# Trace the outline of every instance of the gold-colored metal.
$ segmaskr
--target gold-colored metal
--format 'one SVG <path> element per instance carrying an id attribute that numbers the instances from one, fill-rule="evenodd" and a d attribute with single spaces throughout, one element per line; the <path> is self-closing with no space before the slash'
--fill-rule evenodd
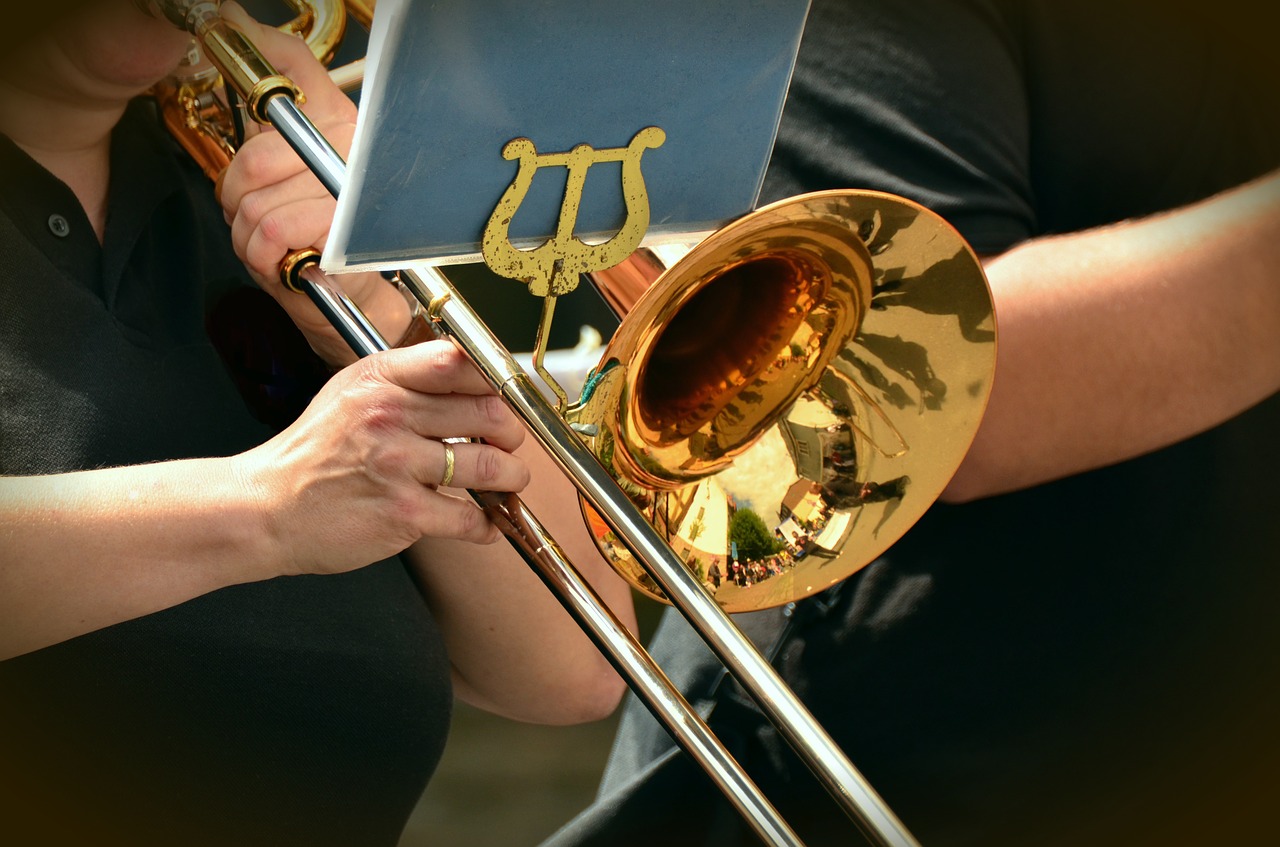
<path id="1" fill-rule="evenodd" d="M 450 298 L 449 295 L 442 295 L 431 300 L 428 305 L 426 310 L 428 319 L 433 322 L 440 320 L 441 311 Z"/>
<path id="2" fill-rule="evenodd" d="M 712 235 L 657 280 L 627 315 L 570 416 L 576 430 L 597 433 L 587 443 L 721 605 L 732 613 L 767 608 L 805 597 L 843 580 L 880 555 L 914 523 L 940 494 L 968 448 L 985 408 L 994 369 L 995 325 L 990 294 L 979 262 L 957 232 L 930 211 L 902 198 L 869 191 L 832 191 L 796 197 L 761 209 Z M 661 591 L 585 504 L 584 515 L 606 557 L 638 590 L 662 600 Z M 596 273 L 593 278 L 607 290 L 610 273 Z"/>
<path id="3" fill-rule="evenodd" d="M 439 483 L 439 487 L 448 487 L 453 481 L 455 469 L 455 453 L 453 445 L 446 441 L 442 441 L 442 445 L 444 450 L 445 468 Z"/>
<path id="4" fill-rule="evenodd" d="M 326 66 L 331 62 L 345 34 L 350 4 L 344 4 L 343 0 L 282 0 L 297 14 L 294 19 L 280 28 L 303 37 L 314 55 Z M 372 2 L 369 6 L 371 19 Z"/>
<path id="5" fill-rule="evenodd" d="M 278 270 L 280 281 L 285 288 L 296 293 L 303 293 L 303 289 L 299 279 L 299 272 L 308 265 L 318 264 L 321 258 L 321 252 L 313 248 L 303 248 L 289 252 L 281 262 Z"/>
<path id="6" fill-rule="evenodd" d="M 557 297 L 551 295 L 542 297 L 542 306 L 532 356 L 532 363 L 536 372 L 557 397 L 557 411 L 562 415 L 566 414 L 569 403 L 568 394 L 545 365 L 545 357 Z"/>
<path id="7" fill-rule="evenodd" d="M 621 263 L 636 249 L 647 230 L 650 219 L 648 192 L 640 166 L 644 151 L 660 147 L 665 141 L 665 131 L 652 125 L 637 132 L 626 147 L 597 149 L 581 143 L 568 152 L 540 154 L 529 138 L 517 138 L 507 143 L 501 152 L 503 159 L 519 161 L 516 175 L 499 200 L 483 231 L 481 244 L 484 261 L 495 274 L 524 282 L 532 295 L 543 298 L 543 308 L 532 356 L 535 369 L 558 398 L 561 413 L 567 409 L 568 395 L 543 364 L 556 297 L 575 291 L 582 274 L 605 270 Z M 626 209 L 625 222 L 613 236 L 601 243 L 588 244 L 574 234 L 588 168 L 602 162 L 621 162 L 622 192 Z M 564 167 L 568 173 L 555 234 L 537 247 L 519 249 L 510 241 L 510 226 L 528 192 L 537 169 L 548 167 Z"/>
<path id="8" fill-rule="evenodd" d="M 269 123 L 269 118 L 264 110 L 265 104 L 272 94 L 284 92 L 297 102 L 302 103 L 302 92 L 289 78 L 275 72 L 273 67 L 241 33 L 220 17 L 215 19 L 199 33 L 202 45 L 214 63 L 223 68 L 224 78 L 235 90 L 245 92 L 245 106 L 250 117 L 258 123 Z"/>
<path id="9" fill-rule="evenodd" d="M 661 128 L 651 126 L 638 131 L 626 147 L 596 149 L 581 143 L 568 152 L 539 154 L 532 140 L 517 137 L 503 147 L 502 158 L 519 161 L 516 176 L 501 197 L 483 231 L 482 252 L 487 266 L 499 275 L 525 282 L 533 295 L 541 297 L 566 295 L 576 288 L 581 274 L 607 269 L 621 262 L 634 251 L 647 230 L 650 218 L 648 194 L 640 166 L 644 151 L 662 146 L 666 135 Z M 613 237 L 599 244 L 586 244 L 574 234 L 587 172 L 591 165 L 604 162 L 621 162 L 622 188 L 627 212 L 625 222 Z M 545 167 L 563 167 L 567 169 L 566 185 L 556 233 L 544 243 L 532 249 L 517 249 L 509 239 L 510 225 L 530 187 L 536 170 Z"/>
<path id="10" fill-rule="evenodd" d="M 495 271 L 523 280 L 550 303 L 576 285 L 580 273 L 592 275 L 615 304 L 635 303 L 579 401 L 566 415 L 600 459 L 723 607 L 733 612 L 765 608 L 802 598 L 841 581 L 885 551 L 936 499 L 966 451 L 985 406 L 994 367 L 996 323 L 981 267 L 959 235 L 937 216 L 902 198 L 866 191 L 827 192 L 793 198 L 744 217 L 702 242 L 637 300 L 634 292 L 654 278 L 650 255 L 642 250 L 622 264 L 648 226 L 648 203 L 639 164 L 644 150 L 660 146 L 665 138 L 657 127 L 642 130 L 623 148 L 538 154 L 532 142 L 517 138 L 502 153 L 520 166 L 485 230 L 484 254 Z M 589 245 L 572 235 L 586 170 L 595 161 L 622 161 L 628 223 L 605 244 Z M 509 227 L 537 167 L 562 166 L 569 171 L 559 230 L 541 247 L 519 251 L 509 242 Z M 230 159 L 225 141 L 210 141 L 208 108 L 218 76 L 193 63 L 185 79 L 169 91 L 178 122 L 222 161 L 205 169 L 215 177 Z M 584 514 L 605 556 L 641 591 L 662 599 L 650 578 L 585 505 Z M 534 357 L 552 390 L 559 388 L 540 365 L 547 332 L 541 327 Z M 630 277 L 629 293 L 609 284 Z"/>
<path id="11" fill-rule="evenodd" d="M 216 179 L 229 163 L 239 142 L 234 117 L 221 90 L 223 79 L 209 59 L 195 44 L 175 74 L 152 90 L 160 104 L 168 130 L 211 179 Z M 372 16 L 373 0 L 283 0 L 297 15 L 279 29 L 302 36 L 315 56 L 327 65 L 345 36 L 348 14 L 366 27 Z M 234 76 L 233 83 L 248 93 L 246 107 L 255 120 L 263 119 L 258 111 L 268 95 L 283 90 L 300 99 L 303 93 L 288 79 L 273 73 L 255 48 L 234 29 L 219 23 L 216 31 L 204 36 L 210 50 L 217 53 Z M 358 88 L 363 76 L 363 59 L 351 66 L 333 70 L 345 92 Z M 145 10 L 146 0 L 139 0 Z"/>
<path id="12" fill-rule="evenodd" d="M 406 269 L 402 280 L 482 369 L 586 497 L 608 515 L 612 525 L 629 536 L 701 636 L 852 819 L 879 845 L 912 845 L 917 842 L 745 636 L 681 573 L 668 548 L 628 508 L 619 492 L 585 452 L 568 424 L 549 409 L 510 356 L 461 300 L 445 302 L 454 292 L 442 275 Z M 839 355 L 820 342 L 823 333 L 847 343 L 883 278 L 874 272 L 849 220 L 869 228 L 874 216 L 849 219 L 835 203 L 815 222 L 798 222 L 792 234 L 757 233 L 758 252 L 736 242 L 708 241 L 728 252 L 729 264 L 706 273 L 675 273 L 657 288 L 667 297 L 684 288 L 717 288 L 726 276 L 748 284 L 748 298 L 776 287 L 767 281 L 780 278 L 783 290 L 799 295 L 796 307 L 780 301 L 794 345 L 787 345 L 788 358 L 834 364 Z M 770 843 L 799 844 L 798 838 L 730 754 L 628 631 L 598 598 L 515 494 L 472 492 L 493 519 L 684 748 L 693 756 L 759 835 Z M 742 327 L 756 339 L 733 354 L 724 380 L 712 380 L 709 393 L 686 381 L 678 392 L 626 406 L 632 386 L 624 380 L 619 394 L 628 415 L 601 414 L 602 423 L 633 416 L 663 438 L 669 430 L 690 429 L 682 416 L 689 411 L 733 436 L 715 445 L 718 452 L 746 451 L 751 432 L 763 428 L 735 412 L 757 387 L 776 405 L 800 389 L 772 390 L 771 372 L 792 374 L 776 344 L 786 333 Z M 308 273 L 308 293 L 358 355 L 371 355 L 389 346 L 352 303 Z M 651 334 L 637 329 L 630 334 L 655 338 L 634 369 L 637 389 L 663 385 L 660 375 L 645 378 L 647 363 L 688 356 L 688 340 L 674 318 Z M 702 488 L 659 488 L 668 501 L 667 523 L 692 545 L 705 533 L 704 506 L 690 523 Z M 295 148 L 331 191 L 337 194 L 345 175 L 332 149 L 296 143 Z M 689 456 L 707 453 L 704 426 L 691 431 Z M 296 142 L 307 135 L 290 119 L 276 127 Z M 598 371 L 599 381 L 631 360 L 608 359 Z M 639 312 L 666 313 L 663 299 L 650 306 L 641 298 Z M 453 453 L 447 445 L 445 481 L 452 481 Z M 728 231 L 748 231 L 753 217 Z M 616 444 L 623 428 L 607 431 Z M 817 385 L 807 376 L 798 385 Z M 745 515 L 740 500 L 732 505 Z"/>

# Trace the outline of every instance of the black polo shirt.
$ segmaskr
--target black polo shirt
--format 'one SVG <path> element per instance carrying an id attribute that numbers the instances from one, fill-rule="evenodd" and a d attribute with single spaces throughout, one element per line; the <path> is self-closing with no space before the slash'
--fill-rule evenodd
<path id="1" fill-rule="evenodd" d="M 394 844 L 443 748 L 451 700 L 448 663 L 434 622 L 400 561 L 390 560 L 342 576 L 282 578 L 226 588 L 169 609 L 0 663 L 0 842 L 18 844 Z M 6 139 L 0 140 L 0 473 L 40 474 L 188 457 L 230 455 L 260 443 L 273 433 L 249 411 L 207 330 L 229 324 L 243 342 L 245 323 L 227 312 L 249 287 L 209 184 L 161 131 L 148 101 L 137 101 L 113 134 L 109 215 L 101 246 L 72 192 Z M 241 365 L 273 361 L 259 349 L 237 359 Z"/>

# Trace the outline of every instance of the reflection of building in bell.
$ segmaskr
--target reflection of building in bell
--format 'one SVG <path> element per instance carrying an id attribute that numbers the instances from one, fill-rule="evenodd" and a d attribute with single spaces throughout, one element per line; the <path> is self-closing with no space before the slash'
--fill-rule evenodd
<path id="1" fill-rule="evenodd" d="M 656 500 L 662 503 L 664 513 L 660 521 L 650 520 L 659 528 L 665 530 L 669 543 L 700 581 L 714 583 L 711 573 L 711 564 L 725 561 L 729 555 L 729 499 L 715 479 L 711 478 L 680 490 L 659 495 Z"/>
<path id="2" fill-rule="evenodd" d="M 795 466 L 797 474 L 804 480 L 818 480 L 822 479 L 823 461 L 823 448 L 821 436 L 822 429 L 784 421 L 779 429 Z"/>
<path id="3" fill-rule="evenodd" d="M 802 526 L 815 520 L 823 504 L 821 495 L 822 487 L 819 483 L 805 479 L 801 479 L 791 486 L 783 498 L 779 517 L 780 521 L 793 520 Z"/>
<path id="4" fill-rule="evenodd" d="M 779 422 L 779 430 L 795 465 L 797 475 L 804 479 L 819 481 L 823 479 L 825 459 L 832 451 L 834 442 L 848 442 L 848 436 L 841 432 L 839 419 L 822 403 L 803 396 L 794 405 L 786 417 Z"/>

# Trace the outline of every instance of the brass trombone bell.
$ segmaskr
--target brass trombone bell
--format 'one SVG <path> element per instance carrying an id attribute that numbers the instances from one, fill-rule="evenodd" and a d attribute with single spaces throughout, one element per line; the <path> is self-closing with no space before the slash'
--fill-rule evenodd
<path id="1" fill-rule="evenodd" d="M 935 214 L 902 198 L 870 191 L 831 191 L 791 198 L 758 210 L 712 234 L 664 274 L 645 250 L 615 269 L 590 275 L 615 308 L 629 299 L 615 287 L 629 276 L 651 286 L 629 309 L 580 400 L 565 413 L 599 460 L 722 607 L 731 612 L 766 608 L 801 599 L 845 579 L 881 554 L 914 523 L 940 494 L 971 442 L 988 396 L 994 365 L 995 321 L 982 267 L 959 235 Z M 220 77 L 207 62 L 190 65 L 158 91 L 171 131 L 214 179 L 228 164 L 236 142 L 230 114 L 215 89 Z M 367 27 L 373 0 L 285 0 L 297 16 L 282 28 L 302 34 L 322 61 L 334 55 L 350 15 Z M 641 592 L 664 600 L 653 580 L 585 502 L 583 514 L 608 561 Z"/>
<path id="2" fill-rule="evenodd" d="M 915 203 L 885 193 L 849 190 L 800 195 L 765 207 L 715 232 L 659 277 L 626 315 L 570 416 L 597 456 L 720 605 L 733 613 L 790 603 L 836 584 L 881 554 L 923 514 L 943 490 L 971 443 L 988 397 L 994 367 L 995 327 L 991 299 L 980 263 L 960 236 L 942 219 Z M 585 503 L 584 515 L 603 553 L 627 580 L 648 596 L 664 599 L 652 580 Z M 600 287 L 633 268 L 595 275 Z"/>

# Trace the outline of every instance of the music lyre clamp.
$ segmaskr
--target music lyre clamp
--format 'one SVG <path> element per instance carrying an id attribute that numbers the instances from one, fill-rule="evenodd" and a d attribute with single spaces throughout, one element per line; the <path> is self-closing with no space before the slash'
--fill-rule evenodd
<path id="1" fill-rule="evenodd" d="M 272 123 L 335 195 L 340 192 L 338 217 L 323 260 L 334 269 L 392 268 L 442 332 L 460 345 L 576 485 L 601 551 L 634 586 L 681 612 L 873 844 L 912 845 L 914 838 L 726 613 L 791 603 L 845 579 L 886 550 L 936 499 L 968 447 L 986 403 L 994 364 L 995 322 L 985 278 L 971 250 L 947 223 L 912 202 L 876 192 L 845 190 L 805 195 L 754 209 L 808 2 L 743 4 L 728 21 L 708 18 L 715 10 L 671 0 L 647 3 L 651 33 L 611 4 L 564 0 L 533 5 L 502 0 L 381 0 L 372 25 L 373 65 L 364 93 L 351 170 L 300 112 L 294 91 L 218 13 L 215 0 L 138 0 L 193 34 L 256 119 Z M 680 744 L 705 770 L 766 844 L 801 844 L 800 840 L 633 637 L 594 595 L 518 497 L 471 492 Z M 638 297 L 605 297 L 630 309 L 577 400 L 550 405 L 436 265 L 482 257 L 547 300 L 539 338 L 544 338 L 553 302 L 584 275 L 605 288 L 621 277 L 648 289 Z M 294 265 L 295 283 L 317 301 L 362 356 L 387 346 L 312 260 Z M 643 245 L 680 239 L 701 241 L 663 274 Z M 462 64 L 447 39 L 463 24 L 476 52 Z M 483 63 L 492 56 L 516 56 L 519 67 L 496 70 Z M 564 90 L 574 95 L 549 101 L 538 92 Z M 707 142 L 709 114 L 723 133 Z"/>

